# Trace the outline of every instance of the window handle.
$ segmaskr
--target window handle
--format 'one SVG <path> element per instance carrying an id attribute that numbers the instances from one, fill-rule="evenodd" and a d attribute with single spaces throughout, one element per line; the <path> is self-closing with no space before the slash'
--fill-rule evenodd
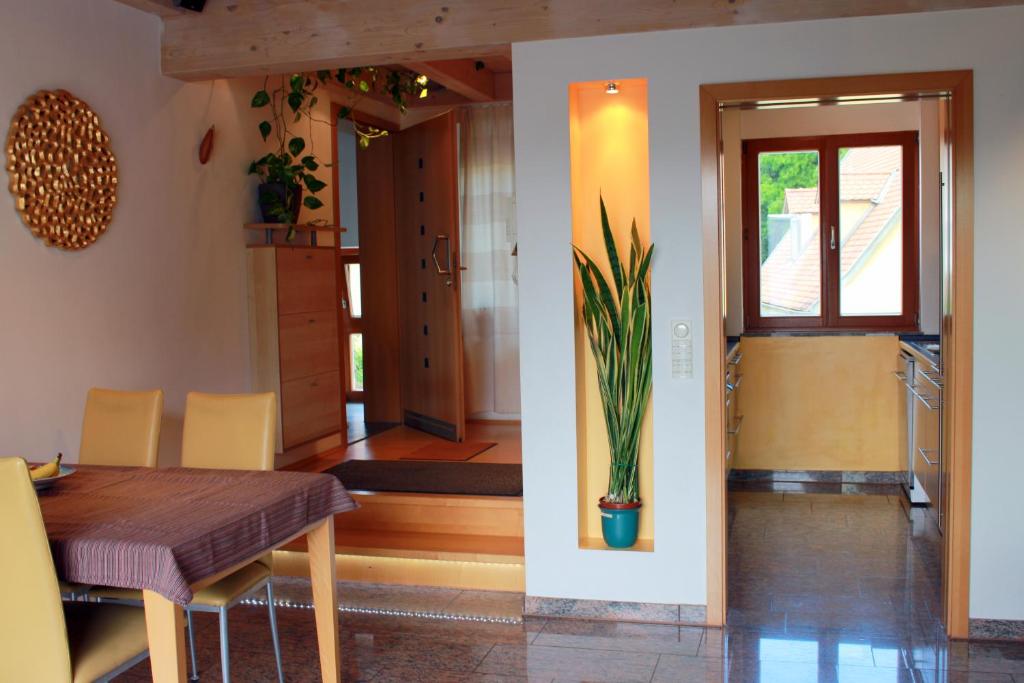
<path id="1" fill-rule="evenodd" d="M 831 250 L 836 250 L 836 228 L 832 224 L 830 232 L 830 246 Z"/>

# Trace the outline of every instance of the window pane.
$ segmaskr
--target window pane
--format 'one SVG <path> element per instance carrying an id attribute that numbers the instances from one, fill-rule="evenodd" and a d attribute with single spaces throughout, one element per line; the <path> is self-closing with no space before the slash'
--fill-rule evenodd
<path id="1" fill-rule="evenodd" d="M 821 315 L 821 284 L 819 158 L 817 151 L 764 152 L 758 155 L 760 228 L 760 313 L 761 317 L 816 316 Z"/>
<path id="2" fill-rule="evenodd" d="M 889 316 L 902 314 L 902 199 L 902 146 L 840 148 L 839 174 L 840 198 L 838 241 L 840 264 L 840 287 L 839 296 L 841 316 Z"/>
<path id="3" fill-rule="evenodd" d="M 351 374 L 350 382 L 352 391 L 363 391 L 363 335 L 358 333 L 349 335 L 350 370 Z"/>
<path id="4" fill-rule="evenodd" d="M 361 275 L 359 263 L 349 263 L 345 264 L 346 274 L 346 280 L 348 285 L 349 293 L 350 316 L 353 318 L 361 318 Z"/>

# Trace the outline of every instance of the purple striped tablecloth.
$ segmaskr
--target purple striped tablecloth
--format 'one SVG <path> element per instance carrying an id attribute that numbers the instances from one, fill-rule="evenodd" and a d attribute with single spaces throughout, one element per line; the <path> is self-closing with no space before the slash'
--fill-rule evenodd
<path id="1" fill-rule="evenodd" d="M 161 469 L 89 466 L 75 466 L 78 471 L 38 494 L 58 576 L 66 581 L 86 584 L 152 590 L 183 606 L 192 601 L 191 585 L 272 548 L 316 522 L 358 507 L 338 480 L 332 475 L 285 471 L 274 472 L 172 468 Z"/>

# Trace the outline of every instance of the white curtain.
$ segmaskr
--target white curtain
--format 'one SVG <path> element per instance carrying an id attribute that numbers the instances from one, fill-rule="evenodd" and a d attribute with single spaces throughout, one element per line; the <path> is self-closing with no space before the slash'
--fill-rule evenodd
<path id="1" fill-rule="evenodd" d="M 460 118 L 460 157 L 461 241 L 462 264 L 468 269 L 462 273 L 462 303 L 467 415 L 471 417 L 499 419 L 519 418 L 520 409 L 518 323 L 518 291 L 517 287 L 514 165 L 512 104 L 477 105 L 464 109 Z"/>

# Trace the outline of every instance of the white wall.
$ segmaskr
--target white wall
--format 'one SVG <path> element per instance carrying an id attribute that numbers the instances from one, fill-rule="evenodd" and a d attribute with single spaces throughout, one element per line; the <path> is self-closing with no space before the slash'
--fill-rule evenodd
<path id="1" fill-rule="evenodd" d="M 729 336 L 743 333 L 742 258 L 741 141 L 751 139 L 916 130 L 920 133 L 919 175 L 920 268 L 919 277 L 921 332 L 938 335 L 941 319 L 940 229 L 938 212 L 939 192 L 939 174 L 938 104 L 936 100 L 923 100 L 919 102 L 901 102 L 836 106 L 786 108 L 751 110 L 730 109 L 723 112 L 724 178 L 724 197 L 726 232 L 727 313 L 726 332 Z"/>
<path id="2" fill-rule="evenodd" d="M 1024 535 L 1014 532 L 1024 515 L 1024 500 L 1015 492 L 1024 470 L 1015 432 L 1024 365 L 1005 362 L 1006 342 L 1024 335 L 1024 302 L 1008 293 L 1024 289 L 1022 268 L 1024 195 L 1019 186 L 1024 170 L 1024 53 L 1018 43 L 1024 8 L 1010 8 L 679 31 L 513 45 L 521 304 L 521 337 L 527 591 L 530 595 L 704 604 L 706 600 L 706 543 L 703 375 L 702 244 L 700 227 L 698 87 L 700 83 L 971 68 L 975 70 L 976 343 L 971 616 L 982 618 L 1024 619 Z M 654 333 L 655 552 L 582 551 L 577 548 L 572 302 L 567 89 L 570 82 L 646 76 L 650 87 L 651 233 L 658 252 L 653 273 Z M 671 380 L 669 358 L 669 320 L 691 318 L 696 331 L 694 380 Z"/>
<path id="3" fill-rule="evenodd" d="M 259 137 L 247 118 L 251 89 L 222 82 L 187 85 L 159 76 L 159 19 L 109 0 L 39 0 L 6 12 L 0 27 L 0 63 L 5 64 L 0 89 L 0 120 L 8 122 L 25 97 L 39 89 L 66 88 L 92 105 L 110 136 L 119 167 L 118 203 L 110 229 L 94 245 L 78 253 L 46 247 L 21 224 L 9 192 L 0 192 L 0 320 L 0 452 L 43 460 L 62 450 L 70 461 L 76 460 L 85 394 L 91 385 L 133 389 L 163 387 L 167 396 L 161 461 L 177 460 L 184 396 L 188 390 L 239 391 L 248 390 L 248 354 L 242 221 L 253 217 L 252 181 L 244 175 L 249 143 Z M 210 163 L 201 167 L 196 159 L 199 140 L 212 123 L 218 133 Z"/>
<path id="4" fill-rule="evenodd" d="M 339 121 L 337 129 L 338 165 L 337 171 L 339 188 L 340 219 L 341 223 L 347 230 L 341 237 L 342 247 L 359 247 L 357 164 L 357 140 L 351 121 Z"/>

